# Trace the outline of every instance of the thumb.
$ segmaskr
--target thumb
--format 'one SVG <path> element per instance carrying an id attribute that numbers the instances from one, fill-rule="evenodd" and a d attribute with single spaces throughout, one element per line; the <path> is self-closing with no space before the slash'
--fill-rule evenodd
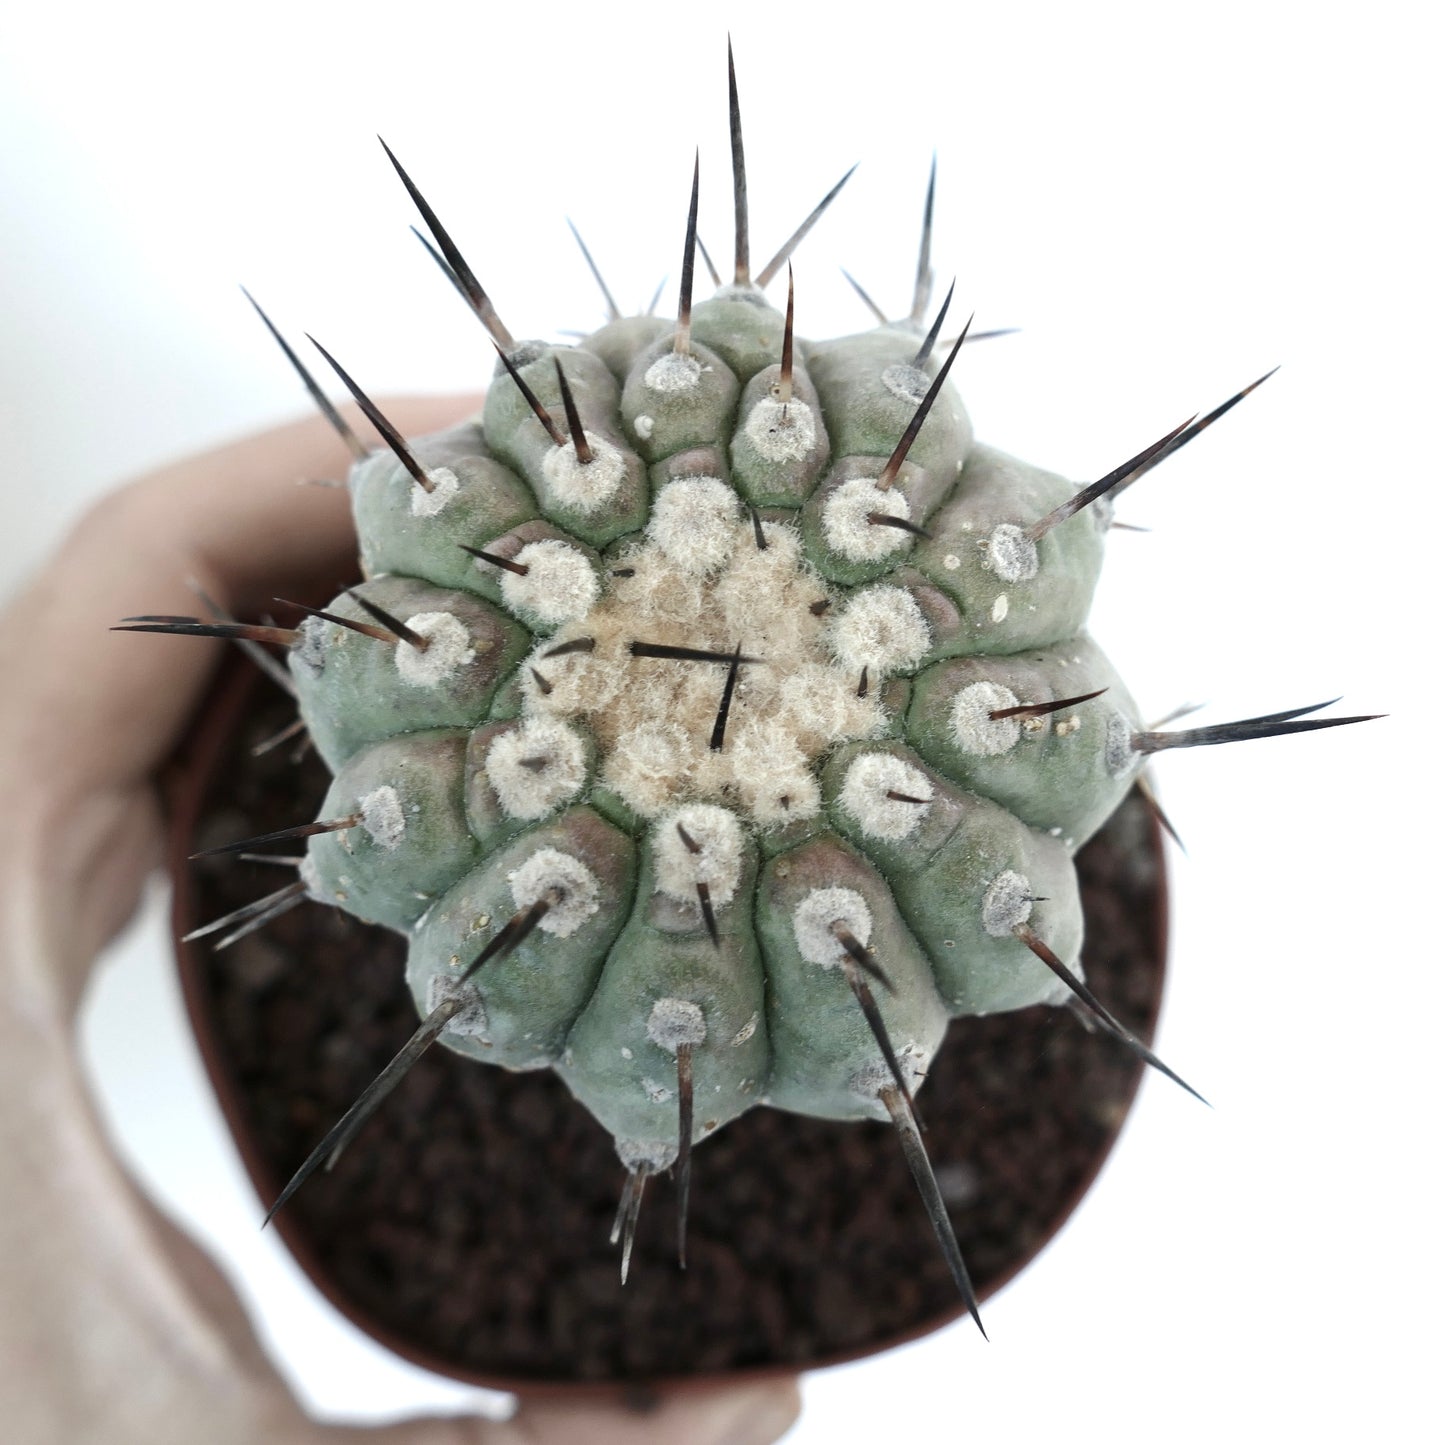
<path id="1" fill-rule="evenodd" d="M 652 1407 L 633 1408 L 608 1402 L 522 1402 L 515 1415 L 503 1424 L 480 1419 L 438 1418 L 405 1422 L 373 1429 L 337 1428 L 317 1438 L 323 1445 L 423 1445 L 774 1445 L 799 1417 L 801 1404 L 796 1381 L 790 1380 L 673 1394 Z"/>

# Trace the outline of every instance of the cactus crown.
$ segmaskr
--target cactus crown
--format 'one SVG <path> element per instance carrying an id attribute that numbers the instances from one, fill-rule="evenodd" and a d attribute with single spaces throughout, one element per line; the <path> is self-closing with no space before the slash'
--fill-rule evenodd
<path id="1" fill-rule="evenodd" d="M 1165 1066 L 1095 1000 L 1079 970 L 1082 924 L 1072 856 L 1137 783 L 1149 752 L 1338 724 L 1301 709 L 1210 729 L 1151 731 L 1084 626 L 1116 494 L 1188 442 L 1254 388 L 1173 430 L 1085 488 L 979 444 L 947 374 L 970 330 L 940 343 L 953 291 L 929 320 L 931 182 L 911 316 L 856 336 L 811 343 L 794 334 L 791 251 L 844 183 L 840 181 L 756 279 L 751 276 L 739 105 L 729 56 L 737 246 L 733 280 L 693 306 L 698 174 L 694 172 L 676 320 L 611 313 L 608 323 L 574 347 L 514 339 L 429 204 L 389 151 L 434 240 L 427 247 L 488 331 L 500 358 L 483 413 L 437 436 L 405 442 L 329 353 L 322 353 L 386 441 L 373 453 L 356 438 L 275 328 L 287 355 L 357 458 L 350 480 L 365 581 L 290 628 L 139 618 L 131 626 L 282 643 L 305 727 L 335 776 L 319 821 L 265 838 L 307 837 L 300 880 L 245 912 L 229 939 L 309 896 L 409 936 L 408 980 L 423 1022 L 394 1062 L 319 1145 L 274 1206 L 346 1144 L 406 1069 L 433 1042 L 510 1069 L 553 1068 L 614 1136 L 627 1176 L 617 1227 L 625 1264 L 647 1177 L 675 1166 L 683 1222 L 691 1145 L 757 1103 L 824 1117 L 892 1120 L 966 1303 L 977 1308 L 924 1152 L 912 1101 L 951 1017 L 1069 1003 L 1157 1068 Z M 789 265 L 787 308 L 774 309 L 762 287 Z"/>

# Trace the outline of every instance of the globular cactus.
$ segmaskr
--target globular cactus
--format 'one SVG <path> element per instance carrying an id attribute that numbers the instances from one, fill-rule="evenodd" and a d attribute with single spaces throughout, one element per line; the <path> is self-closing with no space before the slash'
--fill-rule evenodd
<path id="1" fill-rule="evenodd" d="M 350 477 L 364 581 L 290 628 L 177 618 L 132 618 L 130 627 L 283 643 L 305 729 L 335 776 L 318 821 L 234 846 L 306 837 L 300 880 L 227 921 L 246 931 L 306 896 L 407 934 L 409 983 L 423 1022 L 394 1062 L 318 1146 L 276 1204 L 343 1146 L 431 1043 L 510 1070 L 553 1069 L 612 1134 L 627 1175 L 618 1221 L 624 1268 L 647 1177 L 675 1167 L 684 1225 L 691 1146 L 760 1104 L 831 1119 L 891 1119 L 965 1301 L 978 1311 L 923 1145 L 912 1101 L 951 1018 L 1046 1005 L 1070 1005 L 1158 1068 L 1164 1065 L 1097 1002 L 1079 970 L 1083 926 L 1072 857 L 1135 785 L 1153 751 L 1337 725 L 1302 708 L 1214 728 L 1151 730 L 1085 626 L 1116 494 L 1179 449 L 1254 388 L 1173 430 L 1088 487 L 979 444 L 947 374 L 969 332 L 940 344 L 949 300 L 925 326 L 930 273 L 927 220 L 911 317 L 824 343 L 794 336 L 791 267 L 785 312 L 763 295 L 835 190 L 755 279 L 751 273 L 736 84 L 731 85 L 737 256 L 733 280 L 692 305 L 698 191 L 695 169 L 676 319 L 619 316 L 573 347 L 513 339 L 436 216 L 392 156 L 436 243 L 433 255 L 488 329 L 500 357 L 483 413 L 437 436 L 405 442 L 330 355 L 323 352 L 388 444 L 371 453 L 339 417 L 285 341 L 286 353 L 358 458 Z"/>

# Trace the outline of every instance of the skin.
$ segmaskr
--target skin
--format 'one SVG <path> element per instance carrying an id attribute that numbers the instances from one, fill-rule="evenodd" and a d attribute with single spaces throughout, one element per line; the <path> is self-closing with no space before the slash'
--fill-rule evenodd
<path id="1" fill-rule="evenodd" d="M 76 1058 L 75 1017 L 98 953 L 130 917 L 163 849 L 158 773 L 184 730 L 225 644 L 200 640 L 120 637 L 106 630 L 129 612 L 197 614 L 191 576 L 238 616 L 257 616 L 275 595 L 293 595 L 346 574 L 355 548 L 345 492 L 298 485 L 300 478 L 342 475 L 349 458 L 320 419 L 277 429 L 161 470 L 111 494 L 95 507 L 0 619 L 0 792 L 7 822 L 0 832 L 0 1310 L 0 1389 L 7 1437 L 43 1445 L 104 1440 L 110 1445 L 314 1445 L 366 1440 L 378 1445 L 622 1445 L 767 1445 L 791 1426 L 800 1406 L 792 1381 L 672 1396 L 644 1414 L 605 1404 L 523 1404 L 510 1422 L 431 1418 L 371 1429 L 317 1424 L 305 1415 L 264 1355 L 234 1293 L 207 1257 L 160 1214 L 127 1178 L 98 1126 Z M 434 431 L 475 408 L 475 398 L 385 402 L 385 410 L 405 433 Z"/>

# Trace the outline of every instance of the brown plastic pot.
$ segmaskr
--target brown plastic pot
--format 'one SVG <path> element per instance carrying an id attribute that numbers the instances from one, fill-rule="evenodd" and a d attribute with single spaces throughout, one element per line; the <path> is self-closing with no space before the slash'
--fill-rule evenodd
<path id="1" fill-rule="evenodd" d="M 962 1310 L 892 1133 L 885 1125 L 828 1123 L 756 1108 L 695 1152 L 687 1273 L 675 1265 L 674 1196 L 666 1180 L 650 1187 L 626 1288 L 607 1238 L 623 1174 L 607 1137 L 551 1073 L 504 1074 L 435 1048 L 426 1055 L 329 1174 L 317 1174 L 273 1223 L 315 1286 L 350 1320 L 403 1358 L 470 1384 L 530 1394 L 704 1383 L 830 1365 L 890 1348 L 951 1323 Z M 205 941 L 177 945 L 184 994 L 206 1066 L 259 1198 L 269 1205 L 294 1168 L 415 1028 L 400 938 L 307 903 L 219 954 Z M 956 1021 L 919 1098 L 928 1146 L 981 1299 L 1001 1288 L 1039 1252 L 1077 1206 L 1116 1140 L 1141 1072 L 1130 1055 L 1062 1010 L 1035 1009 L 993 1019 Z M 176 771 L 170 844 L 176 937 L 290 880 L 285 870 L 228 859 L 186 861 L 197 848 L 311 819 L 328 780 L 315 758 L 292 762 L 286 745 L 254 758 L 250 749 L 289 721 L 288 702 L 245 667 L 221 674 Z M 1080 855 L 1088 979 L 1105 1004 L 1145 1039 L 1151 1035 L 1163 986 L 1167 893 L 1159 828 L 1136 797 Z"/>

